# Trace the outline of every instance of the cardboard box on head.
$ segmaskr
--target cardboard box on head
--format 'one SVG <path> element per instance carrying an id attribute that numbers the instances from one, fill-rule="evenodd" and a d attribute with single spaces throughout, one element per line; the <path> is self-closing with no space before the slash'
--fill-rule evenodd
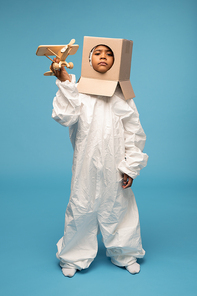
<path id="1" fill-rule="evenodd" d="M 81 77 L 77 87 L 79 92 L 94 95 L 107 96 L 111 97 L 114 93 L 118 84 L 119 84 L 123 93 L 125 100 L 130 99 L 135 97 L 135 96 L 130 80 L 130 74 L 132 51 L 133 45 L 133 41 L 122 39 L 105 38 L 93 37 L 88 37 L 84 37 L 83 51 L 82 62 Z M 105 73 L 100 73 L 94 70 L 90 63 L 89 59 L 92 49 L 99 45 L 105 45 L 111 49 L 114 55 L 114 62 L 111 68 Z"/>

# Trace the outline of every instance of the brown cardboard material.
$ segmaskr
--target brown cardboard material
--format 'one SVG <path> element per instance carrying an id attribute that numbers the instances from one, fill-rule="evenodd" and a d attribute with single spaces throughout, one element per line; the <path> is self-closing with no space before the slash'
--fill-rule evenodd
<path id="1" fill-rule="evenodd" d="M 109 96 L 109 97 L 113 95 L 115 91 L 118 84 L 119 84 L 122 90 L 124 96 L 126 100 L 129 99 L 134 98 L 135 96 L 130 80 L 130 73 L 132 53 L 133 41 L 122 39 L 103 38 L 95 37 L 86 37 L 85 35 L 84 40 L 82 62 L 81 77 L 77 87 L 79 92 L 94 95 Z M 114 63 L 112 67 L 105 73 L 100 73 L 94 70 L 90 64 L 89 60 L 89 56 L 92 49 L 96 46 L 101 44 L 109 47 L 113 51 L 114 57 Z"/>

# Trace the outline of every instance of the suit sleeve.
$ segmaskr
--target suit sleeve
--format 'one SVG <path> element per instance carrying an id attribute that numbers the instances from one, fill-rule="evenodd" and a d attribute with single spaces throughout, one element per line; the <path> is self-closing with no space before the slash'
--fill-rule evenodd
<path id="1" fill-rule="evenodd" d="M 122 121 L 124 129 L 125 154 L 125 159 L 121 161 L 118 167 L 121 172 L 125 173 L 129 176 L 134 179 L 140 174 L 140 170 L 146 166 L 147 164 L 148 159 L 148 155 L 145 153 L 143 153 L 144 145 L 145 147 L 146 136 L 140 122 L 139 118 L 139 114 L 136 107 L 134 102 L 132 98 L 131 100 L 127 101 L 133 112 L 130 113 L 128 117 L 123 118 Z"/>
<path id="2" fill-rule="evenodd" d="M 67 81 L 63 82 L 57 79 L 56 83 L 59 88 L 59 89 L 53 101 L 53 105 L 52 118 L 62 125 L 65 126 L 70 126 L 76 123 L 78 120 L 80 114 L 81 104 L 80 98 L 75 82 L 75 77 L 76 76 L 72 75 L 72 80 L 71 82 Z"/>

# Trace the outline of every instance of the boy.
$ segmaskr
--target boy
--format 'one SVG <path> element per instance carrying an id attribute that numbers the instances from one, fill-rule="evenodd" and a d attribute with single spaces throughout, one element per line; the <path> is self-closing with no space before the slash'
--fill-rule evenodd
<path id="1" fill-rule="evenodd" d="M 51 68 L 57 78 L 57 85 L 59 89 L 53 102 L 53 112 L 52 117 L 63 126 L 69 126 L 70 137 L 74 150 L 72 173 L 71 194 L 65 217 L 65 228 L 64 235 L 57 244 L 58 251 L 57 256 L 60 260 L 60 265 L 65 276 L 71 277 L 79 270 L 87 268 L 95 258 L 98 248 L 97 235 L 100 230 L 107 250 L 107 254 L 115 265 L 124 267 L 132 274 L 140 272 L 140 266 L 137 262 L 137 258 L 142 258 L 146 252 L 142 249 L 138 211 L 134 196 L 131 187 L 133 180 L 139 173 L 140 169 L 146 166 L 148 156 L 142 152 L 145 143 L 146 137 L 139 121 L 139 115 L 132 99 L 125 101 L 119 86 L 112 97 L 90 95 L 79 93 L 76 86 L 74 75 L 69 75 L 63 66 L 60 70 L 53 70 L 53 63 Z M 104 44 L 98 44 L 90 54 L 90 63 L 94 70 L 102 74 L 110 70 L 114 63 L 114 56 L 112 50 Z M 58 63 L 58 58 L 53 60 Z"/>

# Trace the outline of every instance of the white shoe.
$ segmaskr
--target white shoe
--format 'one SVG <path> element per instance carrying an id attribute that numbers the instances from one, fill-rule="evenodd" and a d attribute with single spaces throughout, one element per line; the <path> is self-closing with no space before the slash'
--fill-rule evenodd
<path id="1" fill-rule="evenodd" d="M 136 262 L 128 266 L 126 266 L 126 269 L 132 274 L 136 274 L 140 272 L 140 265 Z"/>
<path id="2" fill-rule="evenodd" d="M 64 276 L 69 277 L 73 277 L 75 275 L 76 271 L 76 269 L 74 268 L 62 268 L 62 274 L 63 272 Z"/>

